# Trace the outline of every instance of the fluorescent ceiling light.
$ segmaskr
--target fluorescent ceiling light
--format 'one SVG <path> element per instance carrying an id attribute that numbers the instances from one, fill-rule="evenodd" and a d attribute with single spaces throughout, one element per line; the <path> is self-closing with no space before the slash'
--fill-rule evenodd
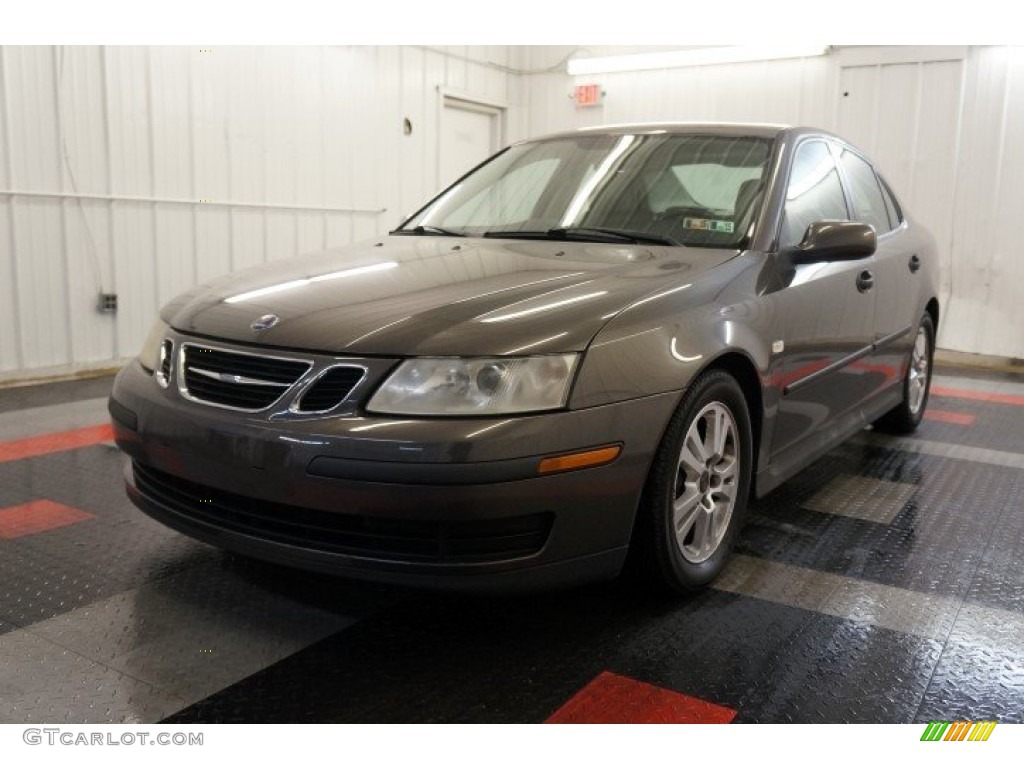
<path id="1" fill-rule="evenodd" d="M 684 50 L 570 59 L 567 63 L 568 74 L 573 76 L 603 73 L 672 68 L 677 67 L 810 57 L 823 55 L 828 52 L 830 46 L 816 45 L 797 46 L 732 46 L 699 48 Z"/>

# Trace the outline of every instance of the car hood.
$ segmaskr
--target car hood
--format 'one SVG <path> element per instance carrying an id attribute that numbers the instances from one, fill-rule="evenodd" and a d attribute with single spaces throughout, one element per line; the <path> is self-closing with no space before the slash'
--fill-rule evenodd
<path id="1" fill-rule="evenodd" d="M 638 300 L 677 284 L 691 283 L 698 275 L 737 255 L 730 250 L 572 242 L 402 236 L 390 237 L 284 260 L 220 277 L 177 298 L 165 307 L 161 317 L 181 332 L 246 343 L 340 354 L 383 355 L 504 355 L 581 351 L 609 319 Z M 255 331 L 251 324 L 266 315 L 277 315 L 276 325 Z"/>

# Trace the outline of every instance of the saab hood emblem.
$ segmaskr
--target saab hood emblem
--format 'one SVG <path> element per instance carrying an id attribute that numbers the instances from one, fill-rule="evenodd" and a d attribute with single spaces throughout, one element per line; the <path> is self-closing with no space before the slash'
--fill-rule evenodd
<path id="1" fill-rule="evenodd" d="M 280 319 L 277 315 L 271 314 L 266 314 L 256 319 L 250 324 L 250 328 L 255 331 L 262 331 L 270 328 L 279 323 Z"/>

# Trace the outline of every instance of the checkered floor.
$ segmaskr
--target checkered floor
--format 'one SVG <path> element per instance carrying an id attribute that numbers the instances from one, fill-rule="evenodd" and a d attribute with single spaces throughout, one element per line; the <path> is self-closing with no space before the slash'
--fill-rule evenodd
<path id="1" fill-rule="evenodd" d="M 111 443 L 104 403 L 110 379 L 0 390 L 0 722 L 278 721 L 419 722 L 924 722 L 931 720 L 1024 721 L 1024 407 L 1024 378 L 948 370 L 936 377 L 926 421 L 913 437 L 896 439 L 865 431 L 753 506 L 732 564 L 711 590 L 688 600 L 653 597 L 624 582 L 525 597 L 467 597 L 370 586 L 239 559 L 173 533 L 134 510 L 122 492 L 122 458 Z"/>

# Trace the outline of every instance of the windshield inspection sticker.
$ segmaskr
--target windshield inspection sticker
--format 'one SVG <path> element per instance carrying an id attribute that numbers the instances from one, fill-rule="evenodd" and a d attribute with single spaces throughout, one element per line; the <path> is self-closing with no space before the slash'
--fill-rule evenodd
<path id="1" fill-rule="evenodd" d="M 683 223 L 685 228 L 689 229 L 700 230 L 723 233 L 734 233 L 734 223 L 726 220 L 701 219 L 697 218 L 685 218 Z"/>

